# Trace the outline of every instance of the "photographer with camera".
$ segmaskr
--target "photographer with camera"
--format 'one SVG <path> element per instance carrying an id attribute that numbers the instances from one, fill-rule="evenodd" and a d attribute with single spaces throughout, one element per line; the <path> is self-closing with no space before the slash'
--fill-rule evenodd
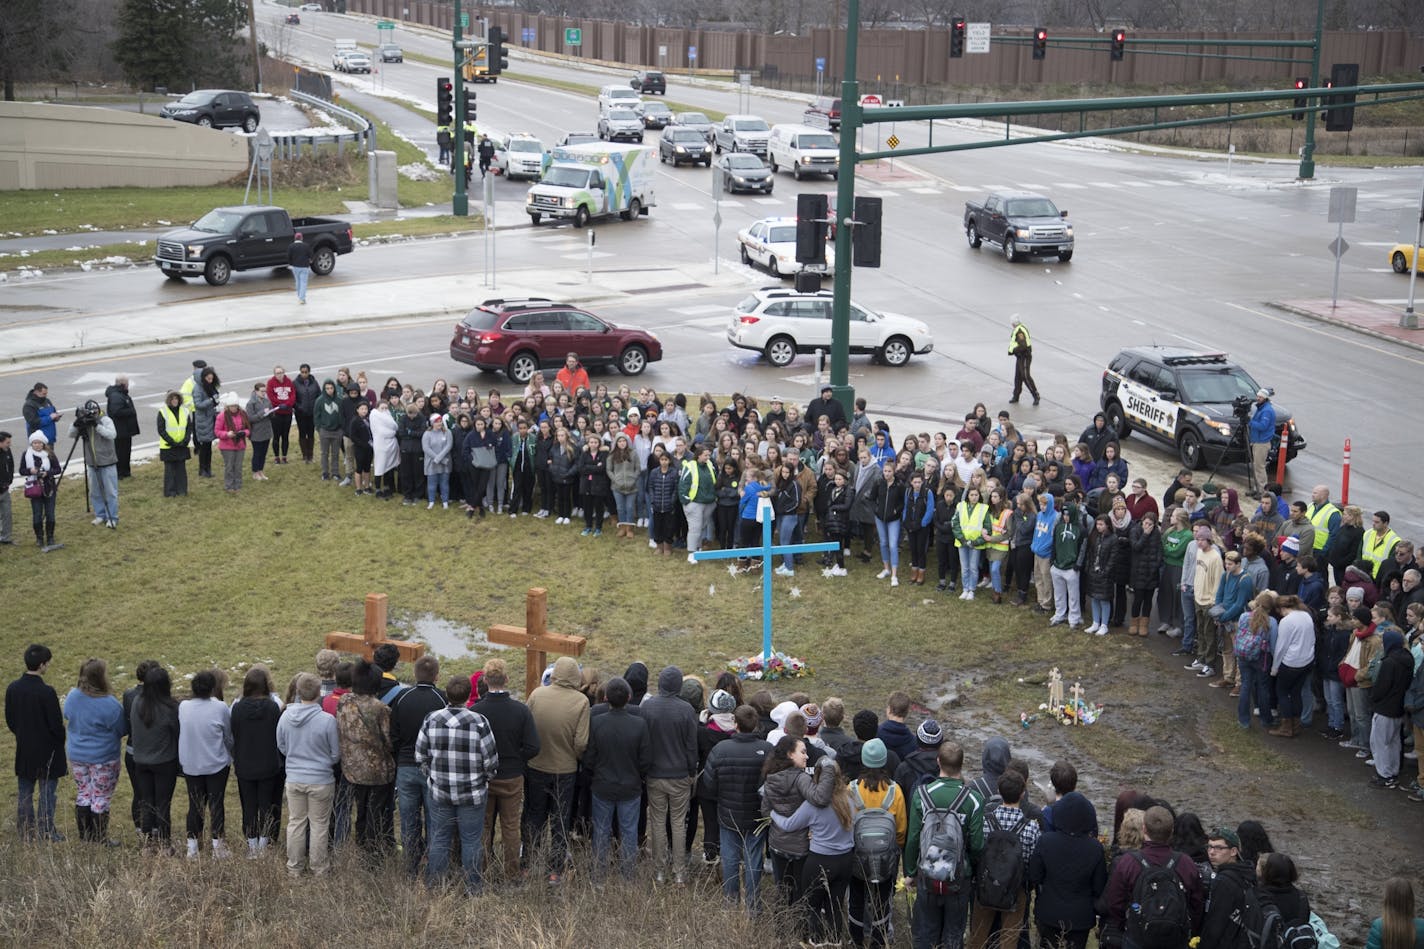
<path id="1" fill-rule="evenodd" d="M 1250 415 L 1248 425 L 1248 437 L 1251 470 L 1254 482 L 1251 486 L 1250 497 L 1258 497 L 1268 482 L 1266 471 L 1266 463 L 1276 428 L 1276 416 L 1274 408 L 1270 402 L 1271 391 L 1262 387 L 1255 394 L 1255 409 Z M 1236 409 L 1239 415 L 1245 409 L 1244 405 Z M 1237 401 L 1245 402 L 1244 398 Z"/>
<path id="2" fill-rule="evenodd" d="M 90 505 L 95 515 L 92 524 L 116 530 L 118 515 L 118 456 L 116 446 L 117 431 L 113 421 L 94 400 L 89 400 L 77 409 L 69 434 L 72 439 L 82 439 L 84 461 L 90 473 L 87 477 Z"/>

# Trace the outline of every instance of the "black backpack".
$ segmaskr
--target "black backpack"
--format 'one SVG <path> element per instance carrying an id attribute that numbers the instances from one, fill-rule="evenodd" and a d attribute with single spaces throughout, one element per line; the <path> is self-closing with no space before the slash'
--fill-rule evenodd
<path id="1" fill-rule="evenodd" d="M 1165 866 L 1148 863 L 1140 850 L 1131 855 L 1139 862 L 1141 870 L 1134 885 L 1126 915 L 1125 940 L 1139 949 L 1185 949 L 1191 936 L 1190 917 L 1185 886 L 1176 871 L 1179 855 L 1173 850 Z"/>
<path id="2" fill-rule="evenodd" d="M 1261 904 L 1259 914 L 1260 919 L 1259 926 L 1248 930 L 1248 936 L 1253 949 L 1318 949 L 1318 940 L 1313 927 L 1308 922 L 1291 926 L 1286 926 L 1277 908 L 1269 904 Z"/>
<path id="3" fill-rule="evenodd" d="M 984 849 L 976 869 L 975 888 L 976 904 L 1001 911 L 1012 911 L 1024 894 L 1024 870 L 1023 847 L 1020 832 L 1026 818 L 1020 813 L 1018 820 L 1008 827 L 1001 826 L 992 811 L 986 815 L 985 824 L 986 833 Z"/>

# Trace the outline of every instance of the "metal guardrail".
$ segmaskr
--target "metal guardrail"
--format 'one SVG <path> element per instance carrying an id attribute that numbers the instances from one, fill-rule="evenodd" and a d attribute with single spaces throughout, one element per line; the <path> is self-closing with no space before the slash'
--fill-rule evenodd
<path id="1" fill-rule="evenodd" d="M 355 126 L 352 130 L 344 132 L 301 132 L 269 131 L 275 148 L 273 157 L 280 160 L 299 157 L 305 148 L 315 152 L 317 146 L 335 143 L 338 155 L 342 154 L 346 142 L 352 142 L 368 153 L 375 151 L 375 131 L 371 122 L 363 116 L 342 107 L 326 99 L 298 91 L 292 90 L 289 94 L 293 99 L 319 108 Z"/>

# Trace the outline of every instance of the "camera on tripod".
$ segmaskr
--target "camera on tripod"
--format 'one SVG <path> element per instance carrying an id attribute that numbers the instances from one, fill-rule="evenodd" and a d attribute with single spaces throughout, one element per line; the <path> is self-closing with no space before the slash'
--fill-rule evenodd
<path id="1" fill-rule="evenodd" d="M 1233 415 L 1241 419 L 1249 419 L 1251 415 L 1254 404 L 1254 400 L 1250 396 L 1242 395 L 1234 398 L 1231 403 Z"/>
<path id="2" fill-rule="evenodd" d="M 96 401 L 91 399 L 87 401 L 76 409 L 74 425 L 82 430 L 90 428 L 96 425 L 102 414 L 100 407 Z"/>

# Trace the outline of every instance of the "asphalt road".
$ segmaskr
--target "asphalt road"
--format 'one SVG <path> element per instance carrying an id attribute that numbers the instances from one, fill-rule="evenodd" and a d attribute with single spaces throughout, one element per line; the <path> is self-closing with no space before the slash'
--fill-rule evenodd
<path id="1" fill-rule="evenodd" d="M 1407 536 L 1420 536 L 1424 515 L 1401 473 L 1415 468 L 1419 454 L 1409 433 L 1421 430 L 1420 402 L 1407 396 L 1424 354 L 1272 310 L 1270 300 L 1330 295 L 1333 262 L 1326 249 L 1336 230 L 1325 220 L 1330 186 L 1358 187 L 1359 220 L 1343 229 L 1351 246 L 1341 269 L 1341 295 L 1401 301 L 1406 280 L 1388 271 L 1384 248 L 1398 239 L 1401 215 L 1418 206 L 1420 169 L 1320 169 L 1316 182 L 1297 183 L 1294 164 L 1226 162 L 1223 156 L 1186 159 L 1075 145 L 1042 145 L 928 156 L 863 173 L 858 191 L 885 197 L 884 267 L 854 272 L 854 296 L 859 302 L 925 320 L 936 334 L 936 353 L 896 372 L 852 358 L 852 381 L 876 408 L 945 423 L 981 398 L 995 407 L 1007 397 L 1012 365 L 1004 353 L 1010 317 L 1022 316 L 1033 329 L 1043 408 L 1020 408 L 1035 429 L 1079 432 L 1096 409 L 1103 367 L 1120 347 L 1148 343 L 1178 344 L 1230 351 L 1293 412 L 1311 447 L 1290 467 L 1289 483 L 1300 494 L 1319 481 L 1338 489 L 1342 442 L 1353 439 L 1352 501 L 1391 509 Z M 834 184 L 778 178 L 774 197 L 722 200 L 720 234 L 713 236 L 711 180 L 703 169 L 661 169 L 656 209 L 642 223 L 599 226 L 596 267 L 629 271 L 676 262 L 737 268 L 735 230 L 762 216 L 793 213 L 799 190 L 834 192 Z M 691 288 L 601 309 L 609 317 L 661 330 L 669 356 L 645 377 L 661 389 L 797 393 L 811 381 L 809 356 L 781 371 L 727 346 L 721 330 L 738 293 Z M 229 380 L 264 377 L 273 364 L 363 365 L 374 378 L 394 374 L 425 384 L 439 375 L 488 388 L 494 378 L 476 378 L 448 360 L 449 319 L 423 326 L 315 334 L 305 354 L 297 342 L 249 341 L 199 347 Z M 169 284 L 145 270 L 38 279 L 0 288 L 0 326 L 23 320 L 63 333 L 66 317 L 83 312 L 181 307 L 187 301 L 288 291 L 286 280 L 264 273 L 237 275 L 229 288 Z M 963 200 L 1000 186 L 1044 190 L 1071 212 L 1079 247 L 1072 264 L 1007 264 L 992 245 L 970 251 L 960 228 Z M 479 88 L 480 121 L 552 139 L 566 130 L 593 128 L 597 106 L 586 96 L 507 81 Z M 335 282 L 468 272 L 481 266 L 478 238 L 361 249 L 338 263 Z M 58 394 L 100 391 L 121 366 L 152 401 L 182 378 L 193 354 L 185 350 L 145 357 L 103 356 L 43 373 Z M 499 267 L 547 277 L 552 290 L 586 263 L 569 230 L 520 226 L 499 233 Z M 305 18 L 291 51 L 316 63 L 329 63 L 331 38 L 375 39 L 370 22 L 326 14 Z M 373 80 L 393 93 L 432 105 L 434 66 L 392 63 Z M 0 374 L 1 425 L 10 427 L 35 372 L 20 366 Z M 668 98 L 729 112 L 738 96 L 672 78 Z M 621 78 L 516 58 L 512 69 L 596 85 Z M 752 110 L 774 122 L 799 119 L 802 100 L 754 94 Z M 508 225 L 520 217 L 525 186 L 496 181 L 496 220 Z M 972 140 L 1003 131 L 937 122 L 935 141 Z M 396 40 L 408 50 L 444 54 L 440 41 L 397 30 Z M 1136 435 L 1127 450 L 1167 461 L 1171 453 Z M 927 140 L 927 130 L 902 124 L 895 131 L 909 146 Z M 369 93 L 372 79 L 337 76 L 338 88 Z"/>

